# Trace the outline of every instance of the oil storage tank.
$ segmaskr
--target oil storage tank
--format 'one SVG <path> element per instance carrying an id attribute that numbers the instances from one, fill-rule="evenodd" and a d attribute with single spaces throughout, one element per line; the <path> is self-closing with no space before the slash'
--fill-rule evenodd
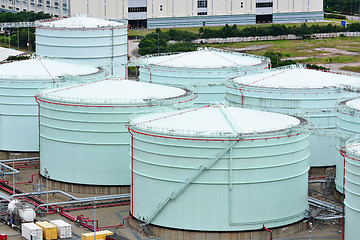
<path id="1" fill-rule="evenodd" d="M 60 183 L 55 187 L 71 191 L 88 192 L 125 191 L 130 184 L 130 175 L 129 134 L 125 126 L 131 114 L 151 108 L 172 105 L 179 107 L 191 105 L 196 97 L 193 91 L 188 89 L 119 79 L 104 79 L 104 80 L 81 85 L 54 89 L 41 90 L 37 96 L 40 109 L 40 173 L 45 176 L 45 168 L 48 172 L 49 178 Z"/>
<path id="2" fill-rule="evenodd" d="M 120 22 L 110 21 L 82 16 L 77 16 L 69 18 L 49 20 L 44 20 L 36 22 L 36 54 L 42 56 L 61 58 L 77 61 L 87 62 L 107 69 L 113 75 L 125 77 L 126 73 L 127 54 L 128 48 L 127 44 L 128 36 L 128 27 L 126 21 Z"/>
<path id="3" fill-rule="evenodd" d="M 336 146 L 337 141 L 336 134 L 329 136 L 332 131 L 336 130 L 336 112 L 335 107 L 339 98 L 356 95 L 343 90 L 345 85 L 356 85 L 360 83 L 360 77 L 307 69 L 301 66 L 291 66 L 278 69 L 278 68 L 262 73 L 236 78 L 229 80 L 226 92 L 226 98 L 229 103 L 236 106 L 282 113 L 294 114 L 302 116 L 307 116 L 314 125 L 315 130 L 310 138 L 310 151 L 311 155 L 309 159 L 310 167 L 320 167 L 311 169 L 316 172 L 323 172 L 325 169 L 321 167 L 335 166 L 338 153 Z"/>
<path id="4" fill-rule="evenodd" d="M 2 158 L 9 158 L 8 152 L 21 152 L 25 153 L 38 151 L 38 108 L 34 97 L 39 88 L 54 86 L 71 82 L 78 82 L 95 80 L 99 77 L 103 78 L 108 72 L 98 68 L 69 63 L 44 59 L 31 59 L 2 64 L 0 66 L 0 151 L 8 151 L 1 154 Z"/>
<path id="5" fill-rule="evenodd" d="M 343 155 L 345 162 L 345 198 L 344 202 L 345 208 L 345 240 L 350 240 L 357 239 L 360 233 L 360 230 L 357 224 L 360 218 L 360 154 L 360 143 L 357 139 L 356 141 L 349 140 L 341 150 L 341 154 Z"/>
<path id="6" fill-rule="evenodd" d="M 337 120 L 336 125 L 337 123 L 338 130 L 344 133 L 342 137 L 339 137 L 337 147 L 337 148 L 340 153 L 341 148 L 345 147 L 345 143 L 347 139 L 354 138 L 359 138 L 360 130 L 360 99 L 350 99 L 344 100 L 339 102 L 337 109 Z M 336 164 L 336 179 L 335 177 L 336 190 L 342 194 L 343 192 L 342 186 L 343 188 L 344 158 L 339 153 Z"/>
<path id="7" fill-rule="evenodd" d="M 291 224 L 304 219 L 308 205 L 307 201 L 308 155 L 308 123 L 305 119 L 280 114 L 220 105 L 208 105 L 203 107 L 172 111 L 157 111 L 132 117 L 129 123 L 129 130 L 132 136 L 132 208 L 132 215 L 143 224 L 152 224 L 154 236 L 165 237 L 165 230 L 157 231 L 155 226 L 165 227 L 171 229 L 207 232 L 229 232 L 261 229 L 263 225 L 272 228 Z M 221 239 L 234 239 L 229 236 L 221 236 Z M 205 239 L 205 235 L 201 235 L 198 239 Z M 188 239 L 185 235 L 180 239 Z M 239 234 L 238 239 L 244 239 Z"/>
<path id="8" fill-rule="evenodd" d="M 171 53 L 150 55 L 140 58 L 139 63 L 140 81 L 167 84 L 175 84 L 188 85 L 193 87 L 199 96 L 195 104 L 200 105 L 209 104 L 215 102 L 225 102 L 225 90 L 226 80 L 232 77 L 250 74 L 259 70 L 270 67 L 270 60 L 264 57 L 234 52 L 213 48 L 198 48 L 198 50 L 193 52 L 179 53 Z"/>

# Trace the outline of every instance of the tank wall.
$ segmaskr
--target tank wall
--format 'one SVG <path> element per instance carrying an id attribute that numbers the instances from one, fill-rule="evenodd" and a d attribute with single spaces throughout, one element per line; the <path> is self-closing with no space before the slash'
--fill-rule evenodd
<path id="1" fill-rule="evenodd" d="M 233 106 L 255 109 L 288 114 L 297 114 L 308 117 L 313 124 L 315 128 L 336 129 L 336 112 L 334 109 L 338 99 L 349 94 L 340 93 L 334 89 L 324 89 L 321 93 L 319 89 L 309 90 L 288 90 L 271 88 L 266 90 L 264 88 L 244 87 L 234 87 L 228 85 L 226 92 L 226 100 Z M 336 138 L 317 136 L 313 134 L 310 138 L 311 145 L 310 152 L 309 163 L 311 167 L 319 167 L 332 166 L 336 165 L 337 157 L 339 153 L 336 147 L 337 143 Z"/>
<path id="2" fill-rule="evenodd" d="M 337 115 L 337 124 L 338 130 L 343 131 L 351 135 L 355 135 L 360 134 L 360 113 L 356 111 L 352 111 L 352 114 L 349 114 L 349 108 L 344 106 L 344 108 L 339 111 Z M 345 146 L 345 142 L 347 139 L 342 138 L 338 138 L 337 142 L 337 146 L 338 154 L 337 152 L 336 172 L 335 185 L 336 183 L 336 188 L 341 194 L 343 191 L 343 187 L 344 165 L 344 158 L 340 153 L 341 148 Z"/>
<path id="3" fill-rule="evenodd" d="M 198 96 L 197 101 L 196 99 L 195 104 L 200 105 L 205 105 L 216 102 L 225 102 L 225 88 L 226 80 L 233 77 L 238 76 L 244 75 L 244 71 L 239 70 L 219 69 L 214 70 L 210 69 L 186 69 L 158 67 L 154 66 L 150 68 L 143 66 L 141 66 L 139 70 L 140 74 L 138 79 L 143 82 L 148 82 L 164 84 L 176 84 L 193 87 Z"/>
<path id="4" fill-rule="evenodd" d="M 308 149 L 308 136 L 303 135 L 284 139 L 261 141 L 241 141 L 234 146 L 231 152 L 227 154 L 212 167 L 204 172 L 179 195 L 165 206 L 153 220 L 152 224 L 165 227 L 190 230 L 205 231 L 235 231 L 261 229 L 264 223 L 269 227 L 281 226 L 296 222 L 304 218 L 308 205 L 307 201 Z M 147 218 L 160 202 L 185 182 L 200 166 L 208 161 L 228 146 L 229 142 L 214 142 L 177 140 L 152 137 L 134 133 L 133 154 L 134 158 L 133 195 L 134 217 L 138 219 Z"/>
<path id="5" fill-rule="evenodd" d="M 356 161 L 346 158 L 346 162 L 345 185 L 345 220 L 346 218 L 345 225 L 345 240 L 350 240 L 357 239 L 360 234 L 360 230 L 358 226 L 358 222 L 360 218 L 360 203 L 359 199 L 360 193 L 360 162 Z M 359 157 L 354 157 L 357 158 Z"/>
<path id="6" fill-rule="evenodd" d="M 49 86 L 49 83 L 45 84 L 41 82 L 37 82 L 34 80 L 28 80 L 36 82 L 28 83 L 24 80 L 16 80 L 0 79 L 0 113 L 1 111 L 0 120 L 0 150 L 9 151 L 17 151 L 32 152 L 38 151 L 38 142 L 37 105 L 34 96 L 40 87 Z"/>
<path id="7" fill-rule="evenodd" d="M 40 102 L 40 150 L 41 174 L 44 175 L 44 168 L 48 170 L 51 179 L 58 181 L 81 184 L 102 185 L 130 185 L 130 173 L 129 166 L 130 162 L 129 145 L 129 136 L 127 128 L 125 126 L 129 120 L 129 116 L 136 112 L 148 110 L 149 106 L 135 107 L 92 107 L 64 106 L 62 105 Z M 182 104 L 185 106 L 193 102 L 189 101 Z M 175 101 L 186 100 L 186 98 L 174 100 Z"/>
<path id="8" fill-rule="evenodd" d="M 63 58 L 77 61 L 81 61 L 94 64 L 97 66 L 104 66 L 113 75 L 125 77 L 127 58 L 127 39 L 128 39 L 126 26 L 125 28 L 115 29 L 79 30 L 60 29 L 60 30 L 37 28 L 36 31 L 36 54 L 43 56 Z M 110 64 L 116 64 L 113 66 L 105 66 Z"/>

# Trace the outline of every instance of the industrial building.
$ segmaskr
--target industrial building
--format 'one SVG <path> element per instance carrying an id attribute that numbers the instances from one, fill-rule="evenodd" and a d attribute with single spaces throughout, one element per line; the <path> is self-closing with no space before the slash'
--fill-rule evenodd
<path id="1" fill-rule="evenodd" d="M 345 178 L 344 176 L 345 191 L 343 192 L 345 196 L 344 202 L 345 210 L 345 224 L 344 228 L 345 232 L 345 236 L 344 240 L 352 240 L 357 239 L 360 233 L 360 229 L 358 228 L 357 223 L 360 218 L 360 203 L 359 199 L 360 193 L 359 181 L 360 169 L 360 145 L 359 138 L 355 140 L 348 140 L 345 145 L 341 150 L 341 154 L 344 158 L 343 159 L 345 167 L 345 172 L 344 170 Z M 356 105 L 357 112 L 359 109 L 359 99 L 358 101 L 352 103 Z"/>
<path id="2" fill-rule="evenodd" d="M 38 58 L 1 64 L 0 67 L 0 114 L 0 133 L 0 151 L 15 152 L 39 152 L 38 131 L 38 108 L 34 96 L 40 88 L 54 86 L 58 86 L 72 82 L 80 82 L 88 81 L 107 76 L 109 73 L 103 69 L 59 61 Z"/>
<path id="3" fill-rule="evenodd" d="M 337 106 L 337 119 L 336 124 L 339 131 L 346 133 L 343 137 L 338 137 L 337 148 L 339 152 L 345 147 L 345 144 L 348 139 L 358 139 L 360 134 L 360 99 L 354 98 L 356 99 L 349 99 L 341 101 Z M 335 182 L 336 186 L 336 190 L 341 194 L 343 193 L 344 167 L 344 157 L 338 153 L 336 164 L 336 177 Z"/>
<path id="4" fill-rule="evenodd" d="M 112 75 L 125 78 L 127 77 L 128 37 L 128 26 L 126 21 L 118 22 L 99 19 L 82 16 L 71 17 L 71 18 L 43 20 L 37 22 L 36 33 L 36 55 L 48 57 L 59 58 L 84 63 L 91 64 L 97 67 L 101 67 L 108 70 Z"/>
<path id="5" fill-rule="evenodd" d="M 178 229 L 196 231 L 201 237 L 191 239 L 205 238 L 207 232 L 234 232 L 256 230 L 261 230 L 263 226 L 273 228 L 294 224 L 304 219 L 307 211 L 309 136 L 307 132 L 310 125 L 305 119 L 279 114 L 215 104 L 204 107 L 167 111 L 154 110 L 150 113 L 137 115 L 131 118 L 129 128 L 132 143 L 132 214 L 141 224 L 165 227 L 169 231 Z M 165 237 L 166 230 L 162 229 L 155 236 Z"/>
<path id="6" fill-rule="evenodd" d="M 355 96 L 358 94 L 347 91 L 348 86 L 357 86 L 360 81 L 359 75 L 338 74 L 308 69 L 298 66 L 289 66 L 281 68 L 277 68 L 257 74 L 236 78 L 229 80 L 226 92 L 226 100 L 232 105 L 246 108 L 277 112 L 288 114 L 294 114 L 308 118 L 314 125 L 314 130 L 313 134 L 310 138 L 310 151 L 311 155 L 309 159 L 310 166 L 322 171 L 321 167 L 335 166 L 338 153 L 336 148 L 338 135 L 331 133 L 337 129 L 336 122 L 336 115 L 335 106 L 339 98 Z"/>
<path id="7" fill-rule="evenodd" d="M 1 0 L 0 4 L 0 8 L 17 12 L 21 11 L 42 12 L 49 13 L 57 17 L 72 16 L 76 14 L 85 14 L 96 18 L 127 19 L 133 27 L 145 27 L 149 28 L 166 27 L 207 26 L 231 24 L 251 24 L 267 22 L 279 23 L 292 22 L 302 22 L 323 20 L 323 0 L 242 0 L 238 1 L 232 0 L 108 0 L 106 1 L 100 0 L 19 0 L 13 1 Z"/>
<path id="8" fill-rule="evenodd" d="M 240 53 L 213 48 L 198 48 L 197 51 L 182 53 L 171 53 L 148 55 L 141 58 L 138 62 L 140 75 L 139 80 L 143 82 L 149 82 L 163 84 L 178 84 L 191 86 L 199 96 L 195 103 L 199 105 L 209 104 L 216 102 L 225 102 L 225 92 L 227 79 L 238 76 L 249 75 L 270 67 L 270 61 L 267 57 Z"/>
<path id="9" fill-rule="evenodd" d="M 45 177 L 47 171 L 50 180 L 57 181 L 52 184 L 56 188 L 74 192 L 99 193 L 117 193 L 129 191 L 130 179 L 130 159 L 129 150 L 130 140 L 127 128 L 125 126 L 131 115 L 140 111 L 146 111 L 152 108 L 169 106 L 180 107 L 191 106 L 196 97 L 195 93 L 189 89 L 118 79 L 102 79 L 104 80 L 79 85 L 41 90 L 36 98 L 39 104 L 40 128 L 40 147 L 41 175 Z"/>

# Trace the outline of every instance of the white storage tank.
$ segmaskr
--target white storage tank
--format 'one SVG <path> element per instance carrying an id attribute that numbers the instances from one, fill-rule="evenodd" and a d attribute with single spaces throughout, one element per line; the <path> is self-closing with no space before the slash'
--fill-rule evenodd
<path id="1" fill-rule="evenodd" d="M 39 88 L 54 86 L 71 82 L 78 82 L 94 80 L 108 75 L 108 72 L 98 68 L 69 63 L 38 58 L 2 64 L 0 66 L 0 150 L 5 151 L 32 152 L 37 152 L 39 147 L 38 138 L 38 107 L 34 97 Z"/>
<path id="2" fill-rule="evenodd" d="M 60 219 L 58 220 L 52 220 L 49 222 L 57 227 L 57 232 L 58 238 L 62 239 L 71 238 L 72 236 L 72 228 L 70 224 Z"/>
<path id="3" fill-rule="evenodd" d="M 341 153 L 343 156 L 343 162 L 345 159 L 345 198 L 344 202 L 345 208 L 345 236 L 344 240 L 351 240 L 358 239 L 360 234 L 360 228 L 358 227 L 358 223 L 360 219 L 360 143 L 358 140 L 354 141 L 350 140 L 345 143 L 345 147 L 341 148 Z"/>
<path id="4" fill-rule="evenodd" d="M 226 95 L 227 101 L 232 105 L 247 108 L 263 110 L 288 114 L 294 114 L 308 117 L 316 129 L 320 129 L 316 134 L 310 137 L 310 156 L 309 161 L 311 167 L 318 167 L 335 166 L 338 153 L 336 146 L 337 141 L 336 136 L 330 138 L 328 133 L 336 129 L 336 112 L 335 107 L 338 99 L 345 96 L 351 96 L 356 95 L 345 91 L 343 85 L 358 85 L 360 82 L 360 77 L 308 69 L 300 66 L 291 66 L 287 67 L 274 69 L 262 73 L 231 79 L 228 83 Z"/>
<path id="5" fill-rule="evenodd" d="M 110 21 L 82 16 L 77 16 L 68 18 L 49 20 L 41 20 L 36 23 L 36 54 L 42 56 L 61 58 L 77 61 L 91 63 L 98 67 L 101 66 L 107 69 L 113 75 L 125 77 L 127 73 L 127 65 L 128 48 L 127 44 L 128 36 L 128 26 L 126 21 L 120 22 Z"/>
<path id="6" fill-rule="evenodd" d="M 43 90 L 39 92 L 37 99 L 39 103 L 40 121 L 40 172 L 44 177 L 46 168 L 50 179 L 66 183 L 102 186 L 130 186 L 130 173 L 129 138 L 126 126 L 130 115 L 137 112 L 146 110 L 150 108 L 169 105 L 174 105 L 178 107 L 191 105 L 196 96 L 192 91 L 187 89 L 119 79 L 105 79 L 105 80 L 69 87 Z"/>
<path id="7" fill-rule="evenodd" d="M 271 228 L 287 225 L 300 221 L 305 217 L 308 206 L 308 145 L 308 123 L 305 119 L 280 114 L 219 105 L 210 105 L 205 107 L 171 111 L 158 111 L 132 117 L 129 123 L 129 130 L 132 136 L 132 213 L 135 218 L 144 223 L 173 229 L 220 232 L 258 230 L 264 226 Z"/>
<path id="8" fill-rule="evenodd" d="M 138 63 L 140 67 L 140 81 L 165 84 L 175 84 L 188 85 L 193 87 L 199 96 L 195 103 L 199 105 L 206 105 L 215 102 L 225 102 L 225 92 L 226 80 L 232 77 L 252 74 L 254 72 L 270 67 L 270 60 L 264 57 L 234 52 L 213 48 L 198 48 L 198 50 L 193 52 L 157 54 L 141 57 Z"/>
<path id="9" fill-rule="evenodd" d="M 360 99 L 349 99 L 341 101 L 338 105 L 337 118 L 337 125 L 338 129 L 344 133 L 343 137 L 338 139 L 337 148 L 339 152 L 345 145 L 345 140 L 352 138 L 359 138 L 360 132 Z M 344 158 L 339 153 L 336 164 L 336 176 L 335 180 L 336 188 L 342 195 L 344 189 L 342 188 L 343 184 L 344 164 Z"/>
<path id="10" fill-rule="evenodd" d="M 37 238 L 37 240 L 42 240 L 43 238 L 43 231 L 40 227 L 33 223 L 22 223 L 21 225 L 22 237 L 23 237 L 28 240 L 32 240 L 32 236 L 36 236 Z"/>

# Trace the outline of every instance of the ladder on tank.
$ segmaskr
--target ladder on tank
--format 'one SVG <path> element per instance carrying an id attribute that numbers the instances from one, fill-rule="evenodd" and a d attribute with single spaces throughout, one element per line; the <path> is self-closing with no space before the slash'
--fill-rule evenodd
<path id="1" fill-rule="evenodd" d="M 172 192 L 159 203 L 156 207 L 149 215 L 145 220 L 145 223 L 142 225 L 148 225 L 166 205 L 169 201 L 174 199 L 186 189 L 198 176 L 200 176 L 203 171 L 208 169 L 212 167 L 220 159 L 237 143 L 240 141 L 241 134 L 238 135 L 238 140 L 234 141 L 229 144 L 229 146 L 219 153 L 213 158 L 199 167 L 198 170 L 183 182 L 181 186 L 180 186 Z"/>

